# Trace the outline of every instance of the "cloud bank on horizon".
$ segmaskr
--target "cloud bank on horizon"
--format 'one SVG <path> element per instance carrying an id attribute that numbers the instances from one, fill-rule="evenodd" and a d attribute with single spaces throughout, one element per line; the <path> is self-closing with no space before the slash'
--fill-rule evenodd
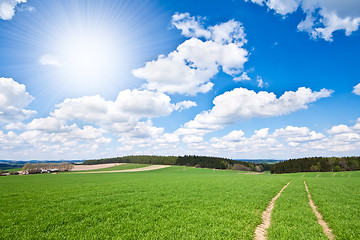
<path id="1" fill-rule="evenodd" d="M 349 119 L 350 123 L 328 124 L 323 128 L 312 129 L 306 125 L 294 126 L 293 113 L 301 117 L 305 113 L 304 120 L 310 116 L 305 114 L 326 99 L 336 99 L 337 90 L 326 87 L 308 87 L 300 84 L 291 90 L 267 89 L 271 87 L 266 76 L 251 76 L 258 66 L 251 70 L 252 59 L 258 53 L 249 48 L 245 25 L 235 18 L 209 25 L 206 16 L 194 16 L 187 12 L 181 13 L 175 11 L 170 20 L 170 28 L 166 31 L 175 31 L 182 36 L 181 41 L 167 54 L 158 53 L 156 57 L 131 70 L 132 76 L 144 82 L 133 89 L 120 89 L 115 99 L 97 94 L 77 97 L 64 97 L 60 103 L 54 104 L 48 114 L 39 114 L 42 106 L 28 88 L 29 81 L 17 82 L 16 78 L 0 77 L 0 152 L 3 158 L 16 159 L 42 159 L 111 157 L 115 155 L 142 154 L 176 155 L 189 154 L 212 155 L 236 158 L 284 158 L 314 155 L 348 155 L 360 154 L 360 117 Z M 298 30 L 308 32 L 313 39 L 320 38 L 326 41 L 332 41 L 334 31 L 344 30 L 347 37 L 357 31 L 360 23 L 360 4 L 354 1 L 290 0 L 247 0 L 271 9 L 271 11 L 286 17 L 300 9 L 305 15 L 305 19 L 297 25 Z M 0 0 L 0 18 L 6 21 L 11 20 L 16 12 L 17 4 L 25 3 L 27 0 Z M 59 69 L 63 65 L 55 55 L 39 55 L 33 61 L 37 68 Z M 345 93 L 357 103 L 360 93 L 360 78 L 357 83 Z M 253 123 L 251 131 L 241 127 Z M 226 87 L 219 88 L 226 83 Z"/>

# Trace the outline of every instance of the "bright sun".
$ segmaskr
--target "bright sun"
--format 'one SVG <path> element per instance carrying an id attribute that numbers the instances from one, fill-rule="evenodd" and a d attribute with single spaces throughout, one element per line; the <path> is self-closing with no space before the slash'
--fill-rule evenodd
<path id="1" fill-rule="evenodd" d="M 89 31 L 87 32 L 80 32 L 69 34 L 59 43 L 59 47 L 63 69 L 63 71 L 67 78 L 83 83 L 93 85 L 97 85 L 97 82 L 103 82 L 105 79 L 110 77 L 116 69 L 117 62 L 119 61 L 117 54 L 115 41 L 102 32 Z"/>
<path id="2" fill-rule="evenodd" d="M 74 24 L 73 26 L 69 25 L 57 31 L 52 42 L 50 52 L 45 55 L 53 61 L 47 64 L 56 66 L 56 68 L 49 68 L 50 71 L 56 69 L 56 76 L 61 82 L 61 86 L 73 91 L 80 90 L 93 92 L 95 90 L 110 88 L 113 82 L 118 80 L 119 74 L 121 67 L 120 45 L 116 37 L 111 29 L 104 26 L 91 26 L 79 24 Z"/>
<path id="3" fill-rule="evenodd" d="M 104 37 L 93 34 L 85 35 L 81 35 L 70 36 L 63 44 L 62 49 L 64 65 L 64 70 L 75 77 L 82 78 L 96 78 L 100 77 L 110 71 L 112 64 L 112 60 L 115 60 L 113 54 L 111 47 L 111 44 L 108 39 L 104 39 Z"/>

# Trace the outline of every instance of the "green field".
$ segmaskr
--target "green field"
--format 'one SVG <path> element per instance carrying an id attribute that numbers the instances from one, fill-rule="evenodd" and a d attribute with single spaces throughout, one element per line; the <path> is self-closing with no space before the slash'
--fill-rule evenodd
<path id="1" fill-rule="evenodd" d="M 1 216 L 0 221 L 1 239 L 187 239 L 252 239 L 256 226 L 261 223 L 261 216 L 271 199 L 291 180 L 290 184 L 275 203 L 272 222 L 268 235 L 270 239 L 326 239 L 313 214 L 309 205 L 303 181 L 306 180 L 315 203 L 337 238 L 338 239 L 359 239 L 360 198 L 360 172 L 332 173 L 308 173 L 273 175 L 267 174 L 253 175 L 239 174 L 235 171 L 225 171 L 174 166 L 169 168 L 145 172 L 121 173 L 69 174 L 43 174 L 23 176 L 8 176 L 0 178 L 0 202 Z"/>
<path id="2" fill-rule="evenodd" d="M 7 169 L 2 171 L 11 172 L 15 172 L 20 171 L 23 169 L 21 168 L 14 168 L 10 169 Z"/>

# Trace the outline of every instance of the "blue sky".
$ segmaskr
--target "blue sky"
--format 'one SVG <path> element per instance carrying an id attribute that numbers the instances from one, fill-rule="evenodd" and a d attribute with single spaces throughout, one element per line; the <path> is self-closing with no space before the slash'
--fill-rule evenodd
<path id="1" fill-rule="evenodd" d="M 173 155 L 195 154 L 227 157 L 236 159 L 265 158 L 283 159 L 310 156 L 344 156 L 360 154 L 360 75 L 359 71 L 360 41 L 360 3 L 356 0 L 235 0 L 213 1 L 105 1 L 65 0 L 61 1 L 17 0 L 0 0 L 0 158 L 17 160 L 38 159 L 82 159 L 144 154 Z"/>

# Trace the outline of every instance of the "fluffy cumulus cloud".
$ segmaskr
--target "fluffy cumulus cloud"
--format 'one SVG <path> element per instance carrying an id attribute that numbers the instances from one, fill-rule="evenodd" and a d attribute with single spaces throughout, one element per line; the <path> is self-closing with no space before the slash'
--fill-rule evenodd
<path id="1" fill-rule="evenodd" d="M 233 124 L 241 119 L 262 118 L 284 115 L 302 109 L 307 109 L 309 104 L 315 102 L 321 98 L 330 97 L 332 90 L 323 89 L 317 93 L 308 88 L 301 87 L 296 92 L 288 91 L 278 98 L 274 93 L 263 91 L 257 92 L 243 88 L 237 88 L 216 97 L 213 102 L 214 106 L 211 110 L 200 113 L 192 121 L 188 122 L 176 132 L 179 134 L 204 134 L 221 128 L 226 125 Z"/>
<path id="2" fill-rule="evenodd" d="M 183 101 L 175 104 L 175 110 L 180 111 L 184 110 L 185 109 L 191 108 L 192 107 L 196 107 L 197 105 L 196 103 L 192 101 L 186 100 L 187 101 Z"/>
<path id="3" fill-rule="evenodd" d="M 19 121 L 30 117 L 37 112 L 31 110 L 25 109 L 34 99 L 26 90 L 25 85 L 17 83 L 17 82 L 10 78 L 0 78 L 0 121 L 6 122 L 10 122 Z"/>
<path id="4" fill-rule="evenodd" d="M 170 97 L 163 93 L 146 90 L 124 90 L 118 94 L 117 100 L 113 101 L 106 100 L 100 96 L 89 96 L 71 99 L 67 99 L 55 107 L 57 107 L 51 115 L 53 119 L 56 119 L 64 122 L 73 121 L 81 121 L 85 123 L 93 124 L 107 131 L 118 135 L 120 142 L 128 146 L 133 145 L 139 147 L 150 147 L 149 142 L 155 142 L 164 143 L 165 139 L 173 143 L 179 141 L 179 137 L 172 134 L 165 133 L 163 128 L 154 126 L 150 119 L 157 117 L 167 116 L 174 111 L 180 111 L 197 105 L 191 101 L 183 101 L 175 104 L 171 103 Z M 53 122 L 54 125 L 58 123 Z"/>
<path id="5" fill-rule="evenodd" d="M 355 86 L 354 85 L 353 93 L 357 95 L 360 95 L 360 83 L 358 84 Z"/>
<path id="6" fill-rule="evenodd" d="M 24 125 L 24 129 L 27 129 L 18 134 L 12 131 L 8 131 L 6 134 L 0 131 L 0 147 L 3 154 L 7 152 L 15 152 L 20 149 L 23 157 L 31 156 L 32 157 L 37 156 L 42 157 L 46 156 L 47 158 L 51 157 L 58 159 L 60 154 L 61 157 L 66 157 L 73 159 L 74 157 L 94 155 L 101 144 L 108 144 L 111 142 L 111 138 L 107 138 L 103 136 L 104 131 L 101 129 L 95 128 L 91 126 L 84 126 L 80 128 L 75 124 L 68 126 L 61 126 L 61 131 L 57 129 L 53 133 L 49 128 L 45 129 L 41 126 L 37 127 L 33 124 L 28 125 Z"/>
<path id="7" fill-rule="evenodd" d="M 296 146 L 301 142 L 307 142 L 324 139 L 325 137 L 323 134 L 312 131 L 309 128 L 305 127 L 298 127 L 288 126 L 285 128 L 278 129 L 274 132 L 273 136 L 276 137 L 281 137 L 285 138 L 287 142 L 291 145 Z"/>
<path id="8" fill-rule="evenodd" d="M 172 18 L 172 25 L 176 28 L 182 31 L 183 35 L 190 38 L 178 46 L 176 50 L 166 55 L 160 55 L 157 60 L 146 63 L 144 67 L 133 70 L 134 76 L 144 79 L 148 82 L 144 85 L 148 89 L 173 94 L 177 93 L 184 94 L 193 95 L 200 92 L 205 93 L 211 90 L 213 86 L 211 79 L 221 70 L 226 73 L 235 77 L 239 77 L 243 70 L 244 64 L 247 61 L 248 51 L 241 47 L 246 43 L 244 29 L 241 23 L 233 20 L 206 28 L 203 25 L 200 18 L 191 17 L 187 12 L 183 14 L 175 14 Z"/>
<path id="9" fill-rule="evenodd" d="M 163 93 L 146 90 L 125 90 L 120 92 L 114 101 L 106 100 L 98 95 L 67 99 L 55 106 L 55 110 L 48 117 L 40 118 L 35 118 L 28 122 L 22 121 L 34 115 L 36 112 L 25 109 L 34 98 L 26 91 L 25 86 L 7 78 L 0 78 L 0 119 L 5 125 L 0 134 L 0 152 L 4 154 L 14 152 L 17 148 L 30 156 L 40 156 L 39 154 L 46 156 L 66 155 L 66 153 L 71 152 L 78 156 L 94 155 L 100 146 L 108 144 L 116 137 L 126 150 L 130 146 L 140 148 L 161 147 L 167 147 L 171 143 L 174 147 L 180 140 L 179 136 L 171 133 L 164 133 L 164 129 L 153 125 L 151 118 L 167 116 L 174 111 L 179 111 L 196 106 L 196 102 L 186 101 L 171 103 L 170 97 Z"/>
<path id="10" fill-rule="evenodd" d="M 332 41 L 333 32 L 340 30 L 344 30 L 346 35 L 348 36 L 355 31 L 357 31 L 360 23 L 360 1 L 356 0 L 346 0 L 342 1 L 334 0 L 245 0 L 261 5 L 265 5 L 276 13 L 286 16 L 285 15 L 292 13 L 300 9 L 305 13 L 306 17 L 299 23 L 298 28 L 301 31 L 306 31 L 314 38 L 322 38 L 328 41 Z"/>
<path id="11" fill-rule="evenodd" d="M 15 9 L 17 5 L 18 4 L 27 2 L 27 0 L 0 0 L 0 19 L 6 20 L 10 20 L 15 14 Z"/>
<path id="12" fill-rule="evenodd" d="M 186 101 L 175 104 L 172 104 L 170 97 L 163 93 L 148 91 L 150 90 L 124 90 L 118 94 L 116 101 L 108 101 L 98 95 L 92 96 L 87 96 L 79 98 L 67 99 L 56 106 L 57 108 L 51 115 L 58 119 L 70 121 L 73 120 L 79 120 L 100 125 L 106 125 L 120 123 L 128 123 L 136 121 L 143 118 L 148 118 L 165 116 L 169 115 L 172 111 L 188 108 L 196 105 L 197 104 L 191 101 Z"/>

